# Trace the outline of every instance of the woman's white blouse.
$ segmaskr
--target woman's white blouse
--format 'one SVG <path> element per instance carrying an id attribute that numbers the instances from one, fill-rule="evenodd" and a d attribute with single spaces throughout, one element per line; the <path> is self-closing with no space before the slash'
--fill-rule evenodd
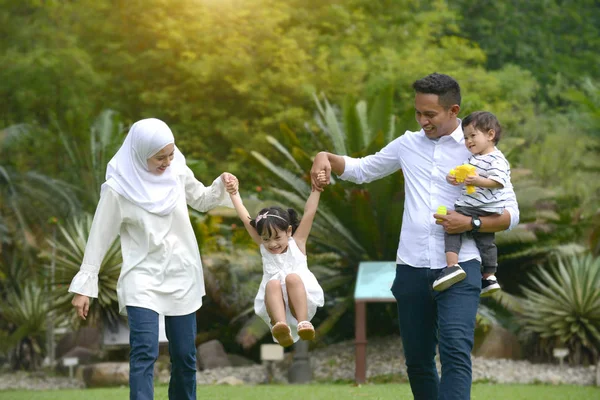
<path id="1" fill-rule="evenodd" d="M 203 273 L 199 250 L 190 220 L 187 205 L 201 212 L 205 212 L 217 206 L 233 207 L 220 176 L 207 188 L 193 176 L 193 172 L 187 167 L 179 179 L 185 196 L 181 195 L 173 212 L 165 217 L 150 213 L 126 199 L 109 187 L 104 190 L 96 210 L 86 247 L 82 266 L 69 287 L 69 292 L 81 294 L 90 297 L 98 297 L 98 274 L 103 258 L 116 236 L 120 235 L 123 263 L 117 286 L 117 291 L 120 313 L 126 316 L 126 306 L 144 307 L 166 316 L 188 315 L 200 308 L 205 291 Z"/>

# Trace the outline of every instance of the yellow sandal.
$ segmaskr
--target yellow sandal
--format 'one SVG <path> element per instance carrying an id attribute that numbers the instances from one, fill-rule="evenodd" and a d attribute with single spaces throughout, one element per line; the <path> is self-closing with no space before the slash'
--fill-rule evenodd
<path id="1" fill-rule="evenodd" d="M 291 346 L 294 342 L 291 333 L 291 329 L 286 323 L 282 322 L 277 322 L 271 330 L 273 336 L 282 347 L 287 347 Z"/>
<path id="2" fill-rule="evenodd" d="M 313 340 L 315 337 L 315 330 L 311 322 L 307 321 L 301 321 L 298 325 L 297 330 L 298 328 L 298 334 L 302 340 Z"/>

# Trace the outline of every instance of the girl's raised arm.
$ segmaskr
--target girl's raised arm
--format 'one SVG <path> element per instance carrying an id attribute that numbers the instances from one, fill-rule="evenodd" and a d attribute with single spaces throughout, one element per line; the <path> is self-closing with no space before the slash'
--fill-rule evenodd
<path id="1" fill-rule="evenodd" d="M 299 249 L 306 255 L 306 242 L 311 230 L 314 219 L 318 206 L 320 198 L 321 192 L 317 190 L 311 191 L 311 193 L 306 203 L 304 211 L 300 223 L 293 236 Z"/>
<path id="2" fill-rule="evenodd" d="M 230 194 L 231 199 L 238 216 L 242 221 L 247 231 L 250 235 L 256 244 L 260 246 L 262 244 L 262 240 L 260 236 L 254 227 L 250 225 L 251 218 L 241 198 L 238 190 L 235 194 Z"/>

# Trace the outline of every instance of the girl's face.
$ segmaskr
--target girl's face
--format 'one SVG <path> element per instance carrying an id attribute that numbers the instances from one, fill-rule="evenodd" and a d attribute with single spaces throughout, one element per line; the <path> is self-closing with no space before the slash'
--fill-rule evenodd
<path id="1" fill-rule="evenodd" d="M 280 230 L 273 227 L 271 231 L 271 237 L 267 231 L 261 236 L 263 245 L 271 254 L 277 254 L 286 253 L 288 245 L 288 241 L 292 233 L 292 227 L 290 226 L 286 231 Z"/>
<path id="2" fill-rule="evenodd" d="M 471 125 L 464 128 L 464 133 L 465 145 L 470 152 L 478 155 L 490 153 L 494 149 L 495 145 L 494 140 L 495 132 L 492 128 L 486 132 L 479 130 Z"/>
<path id="3" fill-rule="evenodd" d="M 159 175 L 163 174 L 170 165 L 174 157 L 174 144 L 169 144 L 146 161 L 148 162 L 148 169 L 152 174 Z"/>

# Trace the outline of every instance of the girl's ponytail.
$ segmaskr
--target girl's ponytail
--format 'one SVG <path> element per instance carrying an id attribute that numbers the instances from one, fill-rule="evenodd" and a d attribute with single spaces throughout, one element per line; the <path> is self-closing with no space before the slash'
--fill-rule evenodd
<path id="1" fill-rule="evenodd" d="M 292 227 L 292 235 L 294 234 L 296 230 L 299 225 L 300 220 L 299 222 L 298 213 L 293 209 L 290 208 L 286 210 L 290 218 L 290 224 Z"/>

